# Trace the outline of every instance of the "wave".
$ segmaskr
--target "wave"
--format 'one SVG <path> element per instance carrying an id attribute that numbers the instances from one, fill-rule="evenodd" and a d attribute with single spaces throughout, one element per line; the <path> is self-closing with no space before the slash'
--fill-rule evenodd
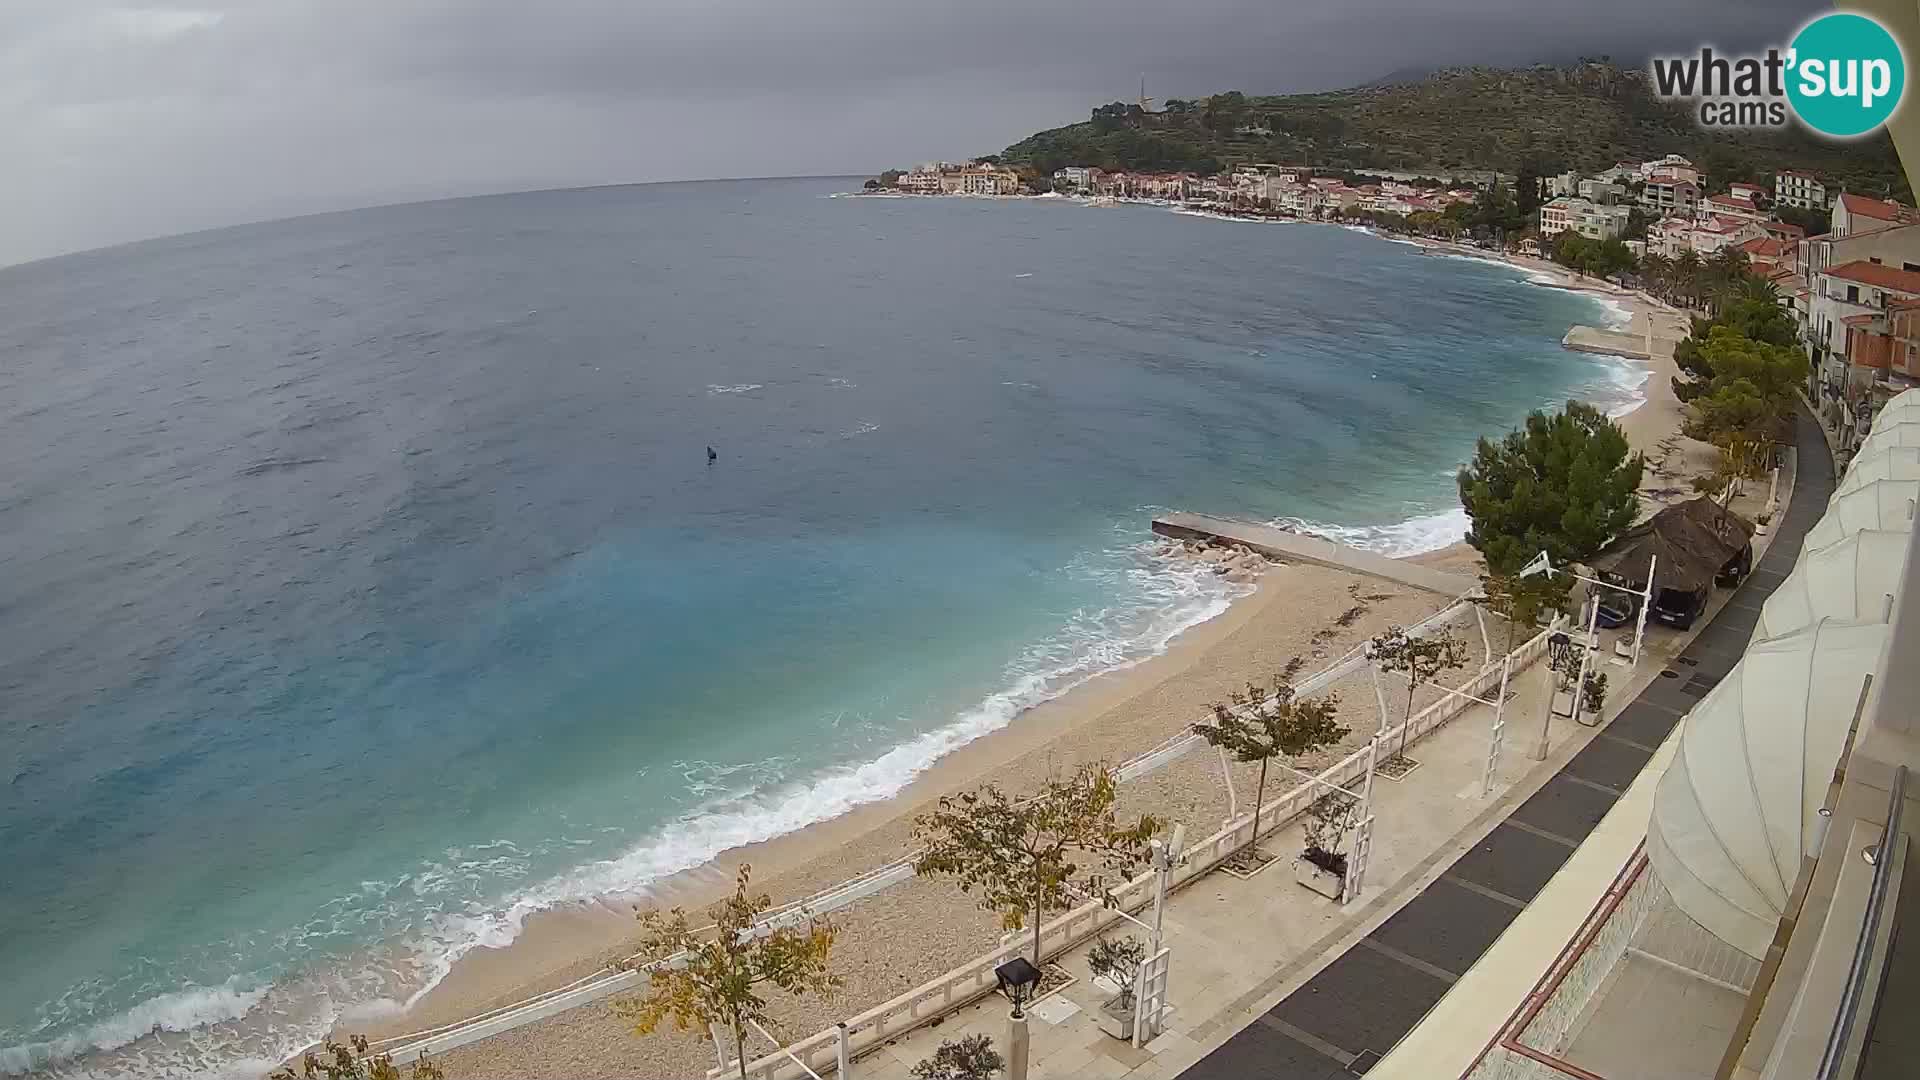
<path id="1" fill-rule="evenodd" d="M 566 905 L 641 893 L 664 878 L 703 866 L 732 848 L 773 839 L 896 795 L 945 755 L 1014 722 L 1023 713 L 1106 673 L 1127 669 L 1165 652 L 1181 633 L 1216 617 L 1254 586 L 1227 582 L 1213 567 L 1157 553 L 1149 541 L 1086 554 L 1067 568 L 1116 602 L 1073 612 L 1057 631 L 1022 651 L 1004 670 L 1001 686 L 935 729 L 908 739 L 869 760 L 797 774 L 789 768 L 708 768 L 700 775 L 709 795 L 701 806 L 664 825 L 621 855 L 578 866 L 491 903 L 429 917 L 426 926 L 396 944 L 365 950 L 335 964 L 269 985 L 247 986 L 236 979 L 220 987 L 162 995 L 69 1038 L 0 1050 L 0 1075 L 49 1068 L 60 1076 L 256 1076 L 317 1040 L 343 1020 L 393 1014 L 418 1004 L 474 948 L 503 948 L 518 938 L 531 915 Z M 478 865 L 469 861 L 417 871 L 394 883 L 366 883 L 373 890 L 431 891 L 436 876 L 468 876 Z M 155 1035 L 161 1033 L 193 1032 L 168 1041 Z"/>
<path id="2" fill-rule="evenodd" d="M 1630 306 L 1616 297 L 1596 295 L 1592 297 L 1603 310 L 1604 328 L 1621 331 L 1625 330 L 1632 324 L 1633 312 Z"/>
<path id="3" fill-rule="evenodd" d="M 0 1048 L 0 1073 L 19 1074 L 64 1062 L 88 1053 L 118 1050 L 140 1039 L 165 1033 L 186 1033 L 213 1024 L 241 1019 L 261 1003 L 270 989 L 264 985 L 244 989 L 237 975 L 218 987 L 193 986 L 154 997 L 124 1012 L 89 1027 L 79 1033 L 44 1042 Z"/>
<path id="4" fill-rule="evenodd" d="M 752 383 L 744 383 L 742 384 L 725 385 L 711 384 L 707 387 L 707 392 L 711 395 L 732 394 L 745 393 L 764 388 L 764 384 Z"/>
<path id="5" fill-rule="evenodd" d="M 1071 569 L 1129 598 L 1122 603 L 1074 612 L 1061 630 L 1024 650 L 1006 669 L 1004 685 L 933 731 L 918 735 L 866 762 L 835 768 L 760 790 L 747 790 L 723 796 L 669 824 L 635 848 L 615 858 L 592 863 L 523 892 L 498 913 L 473 924 L 472 933 L 492 946 L 512 940 L 527 914 L 570 901 L 635 894 L 663 878 L 707 863 L 728 849 L 771 839 L 897 794 L 941 757 L 1011 723 L 1022 712 L 1058 697 L 1100 675 L 1132 667 L 1166 651 L 1178 635 L 1225 612 L 1233 600 L 1252 592 L 1253 586 L 1227 583 L 1212 567 L 1155 553 L 1147 543 L 1106 552 L 1079 561 Z"/>
<path id="6" fill-rule="evenodd" d="M 1356 526 L 1338 525 L 1291 517 L 1276 519 L 1273 524 L 1321 536 L 1334 541 L 1392 557 L 1402 557 L 1440 550 L 1463 540 L 1472 524 L 1464 508 L 1457 507 L 1444 511 L 1418 516 L 1393 524 Z"/>
<path id="7" fill-rule="evenodd" d="M 1603 362 L 1607 384 L 1598 392 L 1596 404 L 1602 407 L 1610 418 L 1618 419 L 1636 410 L 1648 401 L 1646 387 L 1653 374 L 1651 367 L 1643 362 L 1627 357 L 1608 354 L 1589 354 L 1591 359 Z"/>

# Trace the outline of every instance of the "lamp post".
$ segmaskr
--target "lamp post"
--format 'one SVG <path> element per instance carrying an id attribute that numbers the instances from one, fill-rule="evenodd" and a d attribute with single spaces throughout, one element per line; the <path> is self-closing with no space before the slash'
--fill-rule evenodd
<path id="1" fill-rule="evenodd" d="M 1041 971 L 1022 955 L 996 967 L 995 974 L 999 991 L 1012 1003 L 1012 1009 L 1009 1015 L 1007 1069 L 1008 1080 L 1027 1080 L 1030 1048 L 1030 1036 L 1023 1005 L 1032 999 L 1041 979 Z"/>

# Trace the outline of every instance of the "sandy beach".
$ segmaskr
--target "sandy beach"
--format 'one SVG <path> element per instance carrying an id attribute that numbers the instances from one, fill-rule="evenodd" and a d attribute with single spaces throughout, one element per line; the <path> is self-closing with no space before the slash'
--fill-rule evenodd
<path id="1" fill-rule="evenodd" d="M 1122 761 L 1184 730 L 1215 701 L 1250 681 L 1265 683 L 1294 656 L 1304 657 L 1308 672 L 1390 625 L 1414 623 L 1444 605 L 1444 598 L 1313 565 L 1272 565 L 1253 593 L 1177 639 L 1166 653 L 1129 669 L 1101 676 L 942 759 L 899 796 L 766 843 L 732 851 L 716 863 L 660 884 L 653 902 L 699 908 L 725 889 L 737 863 L 753 864 L 755 885 L 779 902 L 800 898 L 898 857 L 908 851 L 911 820 L 942 795 L 989 781 L 1016 792 L 1086 761 Z M 846 987 L 833 1001 L 780 1002 L 781 1034 L 800 1037 L 917 985 L 1000 942 L 998 921 L 945 881 L 914 880 L 837 912 L 833 965 Z M 409 1014 L 357 1029 L 381 1037 L 432 1027 L 577 979 L 632 949 L 634 897 L 609 900 L 536 915 L 511 947 L 473 951 Z M 605 1003 L 590 1005 L 447 1054 L 442 1062 L 454 1077 L 700 1076 L 715 1063 L 711 1044 L 692 1032 L 635 1037 Z M 1711 462 L 1711 449 L 1676 438 L 1682 411 L 1669 386 L 1674 369 L 1667 349 L 1648 365 L 1644 404 L 1618 419 L 1629 438 L 1660 470 L 1650 469 L 1642 491 L 1657 502 L 1667 488 L 1686 491 L 1684 475 Z M 1121 789 L 1125 814 L 1152 813 L 1206 834 L 1227 815 L 1218 758 L 1196 753 Z M 1638 294 L 1575 276 L 1547 262 L 1507 259 L 1564 287 L 1605 295 L 1632 310 L 1628 332 L 1643 335 L 1650 319 L 1657 338 L 1672 340 L 1685 334 L 1685 317 Z M 1342 749 L 1363 744 L 1376 723 L 1371 692 L 1355 677 L 1342 687 L 1342 717 L 1352 731 Z M 1457 544 L 1415 559 L 1471 577 L 1479 572 L 1477 552 Z M 1252 767 L 1236 767 L 1235 784 L 1245 793 L 1255 781 Z M 1471 634 L 1473 671 L 1487 658 Z M 1491 259 L 1489 253 L 1461 248 L 1460 255 Z"/>

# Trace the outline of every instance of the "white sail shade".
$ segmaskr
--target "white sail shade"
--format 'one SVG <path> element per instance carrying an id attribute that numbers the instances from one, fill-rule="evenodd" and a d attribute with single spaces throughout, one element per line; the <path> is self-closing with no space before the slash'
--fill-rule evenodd
<path id="1" fill-rule="evenodd" d="M 1875 430 L 1898 423 L 1920 420 L 1920 390 L 1909 389 L 1891 398 L 1875 417 L 1873 424 Z"/>
<path id="2" fill-rule="evenodd" d="M 1861 530 L 1874 529 L 1907 533 L 1912 531 L 1912 519 L 1916 499 L 1920 499 L 1920 481 L 1879 480 L 1861 486 L 1832 498 L 1824 515 L 1804 537 L 1803 551 L 1824 548 Z"/>
<path id="3" fill-rule="evenodd" d="M 1750 646 L 1739 664 L 1687 715 L 1676 756 L 1657 787 L 1647 843 L 1651 866 L 1680 909 L 1718 938 L 1759 959 L 1769 946 L 1803 857 L 1817 851 L 1822 821 L 1819 811 L 1844 744 L 1864 677 L 1875 668 L 1888 630 L 1885 625 L 1821 621 L 1800 631 Z"/>
<path id="4" fill-rule="evenodd" d="M 1804 629 L 1824 618 L 1872 623 L 1887 620 L 1890 596 L 1897 591 L 1910 537 L 1906 532 L 1865 529 L 1820 549 L 1803 549 L 1795 567 L 1765 602 L 1753 636 L 1755 643 Z"/>
<path id="5" fill-rule="evenodd" d="M 1878 480 L 1920 481 L 1920 445 L 1900 447 L 1887 447 L 1869 457 L 1858 457 L 1854 459 L 1836 488 L 1836 496 Z"/>
<path id="6" fill-rule="evenodd" d="M 1854 460 L 1871 456 L 1891 447 L 1920 446 L 1920 416 L 1912 421 L 1895 421 L 1882 426 L 1877 423 L 1855 451 Z"/>

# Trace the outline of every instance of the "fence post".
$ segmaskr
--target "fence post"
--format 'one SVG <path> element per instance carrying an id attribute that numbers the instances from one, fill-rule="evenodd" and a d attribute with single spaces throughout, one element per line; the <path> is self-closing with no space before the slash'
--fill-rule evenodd
<path id="1" fill-rule="evenodd" d="M 851 1080 L 851 1067 L 850 1036 L 847 1024 L 843 1021 L 836 1024 L 837 1035 L 836 1062 L 838 1076 L 845 1080 Z"/>

